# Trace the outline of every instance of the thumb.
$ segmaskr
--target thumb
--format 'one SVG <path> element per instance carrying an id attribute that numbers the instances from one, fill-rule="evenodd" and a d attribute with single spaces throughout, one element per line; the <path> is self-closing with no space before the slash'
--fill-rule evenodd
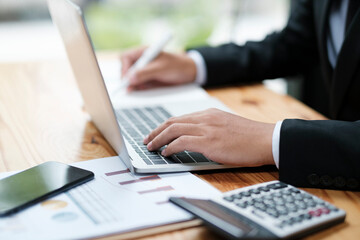
<path id="1" fill-rule="evenodd" d="M 150 64 L 143 68 L 135 72 L 130 76 L 129 77 L 131 86 L 136 86 L 141 85 L 154 80 L 159 81 L 159 76 L 161 76 L 161 67 L 159 67 L 159 65 L 155 63 L 150 63 Z"/>
<path id="2" fill-rule="evenodd" d="M 145 51 L 146 47 L 143 47 L 138 49 L 132 50 L 130 50 L 126 52 L 121 55 L 121 62 L 122 70 L 121 68 L 122 76 L 123 76 L 127 73 L 130 67 L 140 58 L 144 51 Z"/>

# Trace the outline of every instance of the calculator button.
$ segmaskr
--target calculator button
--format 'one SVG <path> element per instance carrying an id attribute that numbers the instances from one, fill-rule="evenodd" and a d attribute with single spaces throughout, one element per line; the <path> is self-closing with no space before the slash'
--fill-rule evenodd
<path id="1" fill-rule="evenodd" d="M 294 197 L 290 196 L 286 196 L 285 195 L 284 200 L 289 203 L 293 203 L 295 201 Z"/>
<path id="2" fill-rule="evenodd" d="M 257 189 L 251 189 L 249 192 L 252 194 L 260 194 L 260 191 Z"/>
<path id="3" fill-rule="evenodd" d="M 304 219 L 308 220 L 312 218 L 312 216 L 308 213 L 304 214 L 301 214 L 300 217 L 302 217 Z"/>
<path id="4" fill-rule="evenodd" d="M 266 200 L 270 200 L 273 201 L 273 196 L 269 195 L 265 195 L 263 198 Z"/>
<path id="5" fill-rule="evenodd" d="M 295 200 L 301 200 L 302 202 L 303 198 L 300 194 L 297 194 L 294 196 Z"/>
<path id="6" fill-rule="evenodd" d="M 255 199 L 252 199 L 248 201 L 248 203 L 251 207 L 252 206 L 255 204 Z"/>
<path id="7" fill-rule="evenodd" d="M 276 206 L 276 210 L 281 211 L 282 210 L 286 210 L 286 207 L 284 206 Z"/>
<path id="8" fill-rule="evenodd" d="M 267 208 L 275 208 L 276 206 L 276 204 L 266 204 Z"/>
<path id="9" fill-rule="evenodd" d="M 331 205 L 327 206 L 327 208 L 331 211 L 335 211 L 335 212 L 339 210 L 339 209 Z"/>
<path id="10" fill-rule="evenodd" d="M 284 210 L 278 210 L 279 215 L 286 216 L 284 215 L 288 215 L 288 213 L 289 213 L 287 209 L 282 209 Z"/>
<path id="11" fill-rule="evenodd" d="M 226 196 L 228 197 L 224 197 L 223 199 L 230 202 L 233 202 L 234 198 L 231 196 Z"/>
<path id="12" fill-rule="evenodd" d="M 325 201 L 324 201 L 320 199 L 314 198 L 316 199 L 312 199 L 317 203 L 315 204 L 321 205 L 325 205 L 326 204 Z"/>
<path id="13" fill-rule="evenodd" d="M 287 211 L 296 212 L 298 209 L 295 204 L 291 203 L 286 203 L 285 207 L 289 210 Z"/>
<path id="14" fill-rule="evenodd" d="M 279 192 L 275 192 L 271 194 L 273 197 L 282 197 L 282 194 Z"/>
<path id="15" fill-rule="evenodd" d="M 285 189 L 281 191 L 281 194 L 285 196 L 290 196 L 291 194 L 291 192 L 286 189 Z"/>
<path id="16" fill-rule="evenodd" d="M 265 204 L 261 203 L 255 203 L 254 206 L 255 208 L 261 210 L 261 211 L 265 211 L 267 209 Z"/>
<path id="17" fill-rule="evenodd" d="M 263 202 L 265 204 L 269 206 L 275 206 L 275 203 L 272 199 L 270 200 L 265 199 Z"/>
<path id="18" fill-rule="evenodd" d="M 287 215 L 288 213 L 288 211 L 286 207 L 282 206 L 276 206 L 276 209 L 280 216 L 281 215 Z"/>
<path id="19" fill-rule="evenodd" d="M 321 209 L 316 209 L 318 210 L 312 210 L 308 212 L 311 216 L 316 217 L 318 217 L 322 215 L 322 213 Z"/>
<path id="20" fill-rule="evenodd" d="M 265 192 L 269 192 L 271 190 L 267 187 L 259 187 L 258 190 L 261 191 Z"/>
<path id="21" fill-rule="evenodd" d="M 299 208 L 303 210 L 304 210 L 308 207 L 307 206 L 304 202 L 300 201 L 295 201 L 295 205 Z"/>
<path id="22" fill-rule="evenodd" d="M 244 197 L 249 197 L 251 194 L 248 192 L 241 192 L 241 195 Z"/>
<path id="23" fill-rule="evenodd" d="M 309 207 L 313 207 L 317 206 L 317 203 L 316 202 L 312 200 L 307 200 L 309 201 L 305 201 L 307 206 Z"/>
<path id="24" fill-rule="evenodd" d="M 310 195 L 305 193 L 303 193 L 300 195 L 304 198 L 302 199 L 311 199 L 314 198 Z"/>
<path id="25" fill-rule="evenodd" d="M 316 215 L 318 215 L 319 216 L 323 214 L 322 209 L 317 209 L 316 211 L 315 209 Z"/>
<path id="26" fill-rule="evenodd" d="M 274 198 L 275 203 L 278 205 L 284 205 L 286 202 L 285 203 L 284 199 L 280 198 Z"/>
<path id="27" fill-rule="evenodd" d="M 277 218 L 278 216 L 279 218 L 279 214 L 275 209 L 269 208 L 267 210 L 266 208 L 266 213 L 273 217 Z"/>
<path id="28" fill-rule="evenodd" d="M 301 192 L 300 190 L 294 188 L 290 188 L 289 191 L 293 193 L 297 194 Z"/>
<path id="29" fill-rule="evenodd" d="M 300 223 L 303 219 L 299 216 L 295 217 L 293 217 L 292 220 L 294 223 Z"/>
<path id="30" fill-rule="evenodd" d="M 288 185 L 282 182 L 278 182 L 276 183 L 270 184 L 265 187 L 267 187 L 271 189 L 279 189 L 287 187 Z"/>
<path id="31" fill-rule="evenodd" d="M 241 199 L 242 198 L 241 194 L 235 194 L 231 196 L 235 199 Z"/>
<path id="32" fill-rule="evenodd" d="M 282 225 L 287 226 L 291 226 L 293 223 L 294 222 L 290 219 L 286 219 L 288 220 L 284 220 L 282 223 Z"/>
<path id="33" fill-rule="evenodd" d="M 327 208 L 321 208 L 322 213 L 327 214 L 331 213 L 329 212 L 331 211 Z"/>
<path id="34" fill-rule="evenodd" d="M 236 205 L 241 208 L 245 208 L 249 206 L 247 205 L 249 205 L 247 201 L 243 201 L 245 202 L 237 203 Z"/>

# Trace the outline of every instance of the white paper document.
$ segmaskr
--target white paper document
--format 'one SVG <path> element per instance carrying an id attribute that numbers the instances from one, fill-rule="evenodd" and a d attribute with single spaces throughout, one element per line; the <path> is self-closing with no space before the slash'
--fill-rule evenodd
<path id="1" fill-rule="evenodd" d="M 206 99 L 210 97 L 204 89 L 195 84 L 190 84 L 177 86 L 165 87 L 147 90 L 133 92 L 127 93 L 125 88 L 120 86 L 121 76 L 120 71 L 121 73 L 120 61 L 110 60 L 100 61 L 99 63 L 101 71 L 105 82 L 114 108 L 135 106 L 153 104 L 165 103 L 183 100 L 191 101 L 202 100 Z"/>
<path id="2" fill-rule="evenodd" d="M 181 196 L 203 198 L 213 197 L 222 194 L 218 190 L 190 173 L 185 173 L 134 175 L 130 172 L 118 157 L 105 158 L 75 163 L 71 165 L 92 171 L 95 175 L 95 179 L 54 197 L 7 217 L 0 217 L 0 239 L 80 239 L 134 231 L 141 229 L 189 220 L 193 218 L 189 214 L 168 202 L 169 196 Z M 0 177 L 8 176 L 8 173 L 2 173 Z"/>

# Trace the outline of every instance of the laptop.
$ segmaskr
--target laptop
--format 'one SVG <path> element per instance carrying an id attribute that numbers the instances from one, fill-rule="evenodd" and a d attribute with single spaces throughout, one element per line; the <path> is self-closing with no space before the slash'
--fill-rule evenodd
<path id="1" fill-rule="evenodd" d="M 185 151 L 180 153 L 175 154 L 168 158 L 164 158 L 159 152 L 149 152 L 143 142 L 143 138 L 153 129 L 171 116 L 177 116 L 209 108 L 216 108 L 228 110 L 221 102 L 211 98 L 194 102 L 188 102 L 185 100 L 179 100 L 179 102 L 163 103 L 156 105 L 147 105 L 136 107 L 114 109 L 111 101 L 95 55 L 94 51 L 80 7 L 68 0 L 48 0 L 48 4 L 51 16 L 54 23 L 57 27 L 65 45 L 66 52 L 85 104 L 85 108 L 92 118 L 93 122 L 117 153 L 122 161 L 125 163 L 131 172 L 142 173 L 157 173 L 232 168 L 235 166 L 224 165 L 211 161 L 199 153 Z"/>

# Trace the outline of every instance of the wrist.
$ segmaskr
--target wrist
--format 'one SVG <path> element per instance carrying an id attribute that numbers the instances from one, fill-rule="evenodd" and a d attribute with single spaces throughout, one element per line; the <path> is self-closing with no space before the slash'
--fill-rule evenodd
<path id="1" fill-rule="evenodd" d="M 207 73 L 206 72 L 206 65 L 204 59 L 201 54 L 197 51 L 196 50 L 192 50 L 188 52 L 187 51 L 187 56 L 191 58 L 195 65 L 196 69 L 196 71 L 194 81 L 197 84 L 201 86 L 205 84 L 206 82 Z"/>
<path id="2" fill-rule="evenodd" d="M 183 57 L 183 68 L 185 76 L 185 79 L 187 79 L 187 82 L 194 82 L 196 81 L 197 73 L 197 69 L 196 64 L 193 59 L 186 54 L 184 54 Z"/>
<path id="3" fill-rule="evenodd" d="M 263 123 L 262 130 L 262 134 L 260 135 L 264 136 L 260 139 L 261 156 L 263 164 L 264 165 L 275 165 L 274 158 L 273 159 L 272 144 L 273 133 L 275 126 L 275 124 Z"/>

